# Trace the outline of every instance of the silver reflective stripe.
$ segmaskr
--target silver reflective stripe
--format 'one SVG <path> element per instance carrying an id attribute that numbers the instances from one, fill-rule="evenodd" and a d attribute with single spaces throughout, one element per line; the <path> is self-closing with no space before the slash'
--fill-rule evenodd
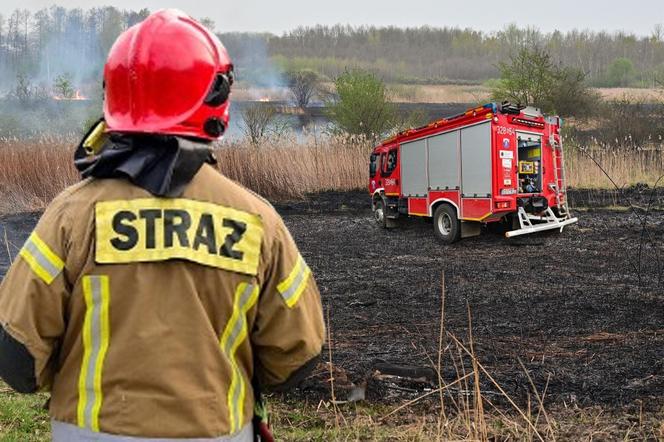
<path id="1" fill-rule="evenodd" d="M 100 276 L 84 276 L 83 281 L 83 291 L 86 307 L 82 337 L 84 351 L 78 385 L 79 391 L 79 400 L 77 410 L 78 426 L 95 431 L 99 431 L 99 416 L 103 398 L 102 385 L 102 374 L 104 361 L 110 338 L 109 321 L 109 309 L 110 297 L 108 276 L 98 275 Z"/>
<path id="2" fill-rule="evenodd" d="M 246 319 L 244 315 L 240 315 L 239 320 L 236 322 L 226 343 L 224 350 L 225 353 L 230 354 L 233 345 L 238 336 L 242 330 L 245 323 Z M 254 285 L 247 285 L 242 294 L 238 305 L 241 311 L 243 310 L 244 306 L 246 306 L 251 296 L 254 289 Z"/>
<path id="3" fill-rule="evenodd" d="M 189 438 L 183 439 L 149 438 L 122 436 L 105 433 L 96 432 L 86 429 L 80 428 L 74 425 L 53 420 L 51 422 L 53 442 L 158 442 L 253 442 L 253 429 L 251 424 L 246 425 L 237 433 L 231 436 L 225 436 L 214 438 Z"/>
<path id="4" fill-rule="evenodd" d="M 20 251 L 20 256 L 24 259 L 35 274 L 49 286 L 62 271 L 64 267 L 64 262 L 39 238 L 37 234 L 33 232 Z"/>
<path id="5" fill-rule="evenodd" d="M 256 289 L 254 285 L 250 284 L 246 284 L 239 297 L 235 302 L 234 313 L 229 324 L 230 330 L 224 333 L 222 350 L 229 359 L 233 371 L 229 394 L 229 412 L 231 420 L 230 424 L 232 430 L 240 428 L 243 418 L 242 413 L 244 405 L 243 391 L 246 389 L 244 382 L 242 373 L 235 358 L 235 351 L 241 342 L 240 338 L 242 333 L 247 327 L 246 318 L 246 311 L 256 302 L 252 298 Z"/>
<path id="6" fill-rule="evenodd" d="M 302 263 L 298 273 L 295 279 L 289 288 L 282 293 L 282 295 L 287 304 L 290 305 L 293 299 L 298 292 L 305 279 L 305 275 L 307 274 L 308 267 L 306 263 L 302 258 Z"/>
<path id="7" fill-rule="evenodd" d="M 25 250 L 33 256 L 38 263 L 49 275 L 53 280 L 60 274 L 61 270 L 51 263 L 51 261 L 42 253 L 34 242 L 30 238 L 24 245 Z"/>
<path id="8" fill-rule="evenodd" d="M 84 411 L 84 424 L 86 428 L 92 428 L 92 411 L 93 405 L 97 399 L 94 386 L 94 380 L 101 345 L 101 306 L 102 302 L 101 295 L 101 284 L 98 277 L 90 277 L 92 299 L 91 328 L 91 336 L 92 340 L 91 345 L 90 360 L 89 358 L 85 382 L 85 388 L 87 392 L 87 400 Z"/>

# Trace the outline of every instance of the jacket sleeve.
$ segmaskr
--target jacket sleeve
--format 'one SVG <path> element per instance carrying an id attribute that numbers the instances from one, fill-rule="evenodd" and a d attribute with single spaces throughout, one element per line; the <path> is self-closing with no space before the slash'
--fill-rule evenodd
<path id="1" fill-rule="evenodd" d="M 66 242 L 68 223 L 64 221 L 61 207 L 49 207 L 35 229 L 23 246 L 0 286 L 0 375 L 10 386 L 18 391 L 26 393 L 49 390 L 52 382 L 53 370 L 52 363 L 65 328 L 65 303 L 68 297 L 68 290 L 64 275 L 65 269 Z"/>
<path id="2" fill-rule="evenodd" d="M 252 336 L 252 343 L 255 354 L 257 378 L 261 385 L 268 387 L 284 386 L 292 383 L 294 377 L 302 377 L 304 368 L 311 368 L 321 353 L 325 332 L 320 296 L 318 289 L 310 268 L 299 252 L 283 221 L 279 219 L 276 226 L 271 258 L 259 300 L 257 316 Z"/>

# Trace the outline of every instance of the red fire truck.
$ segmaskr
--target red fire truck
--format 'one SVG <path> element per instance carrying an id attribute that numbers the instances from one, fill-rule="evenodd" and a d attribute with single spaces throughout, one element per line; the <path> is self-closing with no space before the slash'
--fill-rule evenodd
<path id="1" fill-rule="evenodd" d="M 511 237 L 558 228 L 562 232 L 564 227 L 578 221 L 570 215 L 567 202 L 563 150 L 560 132 L 562 121 L 559 117 L 543 115 L 540 110 L 532 107 L 521 108 L 508 103 L 484 105 L 453 117 L 441 119 L 425 126 L 403 132 L 375 147 L 370 158 L 370 179 L 369 188 L 375 220 L 385 228 L 396 227 L 398 218 L 412 216 L 432 218 L 435 235 L 448 244 L 466 237 L 479 235 L 482 225 L 507 231 L 506 236 Z"/>

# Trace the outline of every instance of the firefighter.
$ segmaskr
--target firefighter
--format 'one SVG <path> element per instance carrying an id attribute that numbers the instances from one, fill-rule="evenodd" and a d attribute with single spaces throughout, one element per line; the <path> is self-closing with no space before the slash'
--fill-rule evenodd
<path id="1" fill-rule="evenodd" d="M 76 164 L 85 180 L 63 192 L 50 204 L 0 286 L 0 375 L 12 387 L 22 393 L 51 392 L 49 408 L 54 441 L 184 440 L 251 441 L 258 436 L 252 426 L 258 388 L 291 386 L 315 364 L 322 347 L 324 330 L 319 293 L 311 272 L 280 217 L 266 201 L 216 172 L 210 142 L 221 137 L 229 122 L 229 98 L 234 68 L 219 39 L 194 20 L 177 10 L 163 10 L 123 33 L 112 47 L 104 71 L 105 89 L 104 122 L 92 130 L 79 147 Z M 263 438 L 269 439 L 264 423 L 259 422 Z"/>

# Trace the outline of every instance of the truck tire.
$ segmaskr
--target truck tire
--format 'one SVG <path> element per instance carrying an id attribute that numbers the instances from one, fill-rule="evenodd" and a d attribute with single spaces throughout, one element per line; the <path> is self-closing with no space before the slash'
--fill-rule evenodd
<path id="1" fill-rule="evenodd" d="M 386 215 L 385 204 L 382 198 L 381 198 L 376 201 L 374 208 L 374 218 L 379 226 L 385 229 L 392 229 L 398 227 L 398 221 L 394 219 L 389 219 Z"/>
<path id="2" fill-rule="evenodd" d="M 448 244 L 451 244 L 458 241 L 461 236 L 461 227 L 460 222 L 457 217 L 456 210 L 448 204 L 442 204 L 436 208 L 433 218 L 433 225 L 435 236 L 440 240 Z"/>
<path id="3" fill-rule="evenodd" d="M 374 215 L 374 219 L 379 226 L 385 229 L 387 228 L 387 219 L 385 213 L 385 207 L 382 198 L 380 198 L 375 202 L 373 214 Z"/>

